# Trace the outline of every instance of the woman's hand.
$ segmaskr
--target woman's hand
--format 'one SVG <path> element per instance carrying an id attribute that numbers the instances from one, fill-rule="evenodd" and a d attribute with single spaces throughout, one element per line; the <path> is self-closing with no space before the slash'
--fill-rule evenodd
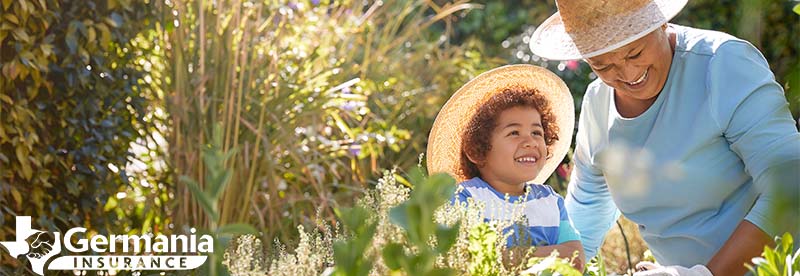
<path id="1" fill-rule="evenodd" d="M 641 262 L 636 265 L 637 272 L 634 273 L 633 276 L 713 276 L 713 275 L 708 268 L 702 265 L 696 265 L 691 268 L 687 268 L 680 266 L 668 266 L 664 267 L 650 262 Z"/>

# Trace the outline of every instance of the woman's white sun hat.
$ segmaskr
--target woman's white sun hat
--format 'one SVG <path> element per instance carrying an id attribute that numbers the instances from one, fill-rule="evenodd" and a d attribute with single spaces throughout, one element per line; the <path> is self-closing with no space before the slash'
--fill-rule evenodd
<path id="1" fill-rule="evenodd" d="M 478 108 L 494 96 L 504 92 L 508 88 L 524 88 L 535 89 L 542 92 L 555 118 L 553 123 L 558 127 L 558 139 L 549 147 L 551 156 L 545 163 L 542 169 L 533 180 L 534 183 L 543 184 L 561 162 L 568 151 L 572 138 L 575 117 L 574 112 L 574 101 L 565 82 L 549 70 L 533 65 L 520 64 L 500 67 L 483 73 L 466 83 L 454 93 L 440 111 L 435 120 L 428 139 L 427 152 L 427 167 L 430 174 L 441 172 L 449 173 L 459 182 L 467 180 L 465 176 L 460 174 L 462 135 Z"/>
<path id="2" fill-rule="evenodd" d="M 590 58 L 615 50 L 644 36 L 664 25 L 686 6 L 688 0 L 561 0 L 556 2 L 558 11 L 542 23 L 535 31 L 530 40 L 530 47 L 533 53 L 544 58 L 552 60 L 572 60 Z"/>

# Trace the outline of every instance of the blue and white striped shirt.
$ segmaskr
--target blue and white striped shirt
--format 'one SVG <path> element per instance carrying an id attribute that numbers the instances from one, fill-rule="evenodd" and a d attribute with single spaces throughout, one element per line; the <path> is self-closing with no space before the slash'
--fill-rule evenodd
<path id="1" fill-rule="evenodd" d="M 509 237 L 506 244 L 510 247 L 521 245 L 536 246 L 553 245 L 580 239 L 578 234 L 570 221 L 565 209 L 563 198 L 553 191 L 551 187 L 546 185 L 526 184 L 526 195 L 517 196 L 507 195 L 499 192 L 479 177 L 476 177 L 458 184 L 462 187 L 454 196 L 453 201 L 467 202 L 467 197 L 485 203 L 484 216 L 484 221 L 512 221 L 511 210 L 514 210 L 514 204 L 522 204 L 525 225 L 513 225 L 503 230 L 504 234 L 513 229 L 515 233 Z"/>

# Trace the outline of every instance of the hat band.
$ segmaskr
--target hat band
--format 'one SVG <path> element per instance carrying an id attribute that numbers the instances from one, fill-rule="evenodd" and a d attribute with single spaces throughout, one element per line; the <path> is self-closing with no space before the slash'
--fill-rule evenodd
<path id="1" fill-rule="evenodd" d="M 668 22 L 668 16 L 664 14 L 662 8 L 653 1 L 635 11 L 627 12 L 623 15 L 608 17 L 594 25 L 595 27 L 583 32 L 566 32 L 571 38 L 582 58 L 589 58 L 612 51 L 628 44 L 650 33 Z M 632 28 L 635 26 L 647 26 L 638 30 Z"/>
<path id="2" fill-rule="evenodd" d="M 635 41 L 645 36 L 655 30 L 661 27 L 662 25 L 667 23 L 666 19 L 663 23 L 654 25 L 647 28 L 641 32 L 637 34 L 631 36 L 618 42 L 612 44 L 601 49 L 590 52 L 585 54 L 581 53 L 581 58 L 586 59 L 598 56 L 615 50 Z"/>

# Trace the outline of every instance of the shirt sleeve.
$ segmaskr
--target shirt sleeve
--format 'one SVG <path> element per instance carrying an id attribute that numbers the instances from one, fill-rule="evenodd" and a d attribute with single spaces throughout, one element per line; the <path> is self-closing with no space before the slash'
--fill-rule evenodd
<path id="1" fill-rule="evenodd" d="M 771 236 L 776 236 L 787 230 L 780 226 L 771 212 L 781 193 L 781 187 L 791 188 L 797 185 L 800 175 L 797 164 L 800 159 L 800 135 L 794 125 L 782 88 L 776 81 L 765 59 L 755 47 L 744 41 L 728 41 L 719 47 L 708 68 L 707 87 L 711 94 L 710 107 L 713 118 L 734 152 L 742 159 L 746 171 L 752 178 L 754 184 L 760 195 L 745 219 L 751 222 Z"/>
<path id="2" fill-rule="evenodd" d="M 606 183 L 601 171 L 594 166 L 589 151 L 589 144 L 588 132 L 593 130 L 587 121 L 587 113 L 591 110 L 587 107 L 588 97 L 584 101 L 579 121 L 574 158 L 574 167 L 572 171 L 565 201 L 565 208 L 571 218 L 576 230 L 580 235 L 582 245 L 586 254 L 587 261 L 597 254 L 606 234 L 618 217 L 620 213 L 613 201 Z"/>
<path id="3" fill-rule="evenodd" d="M 560 214 L 560 221 L 558 230 L 559 232 L 557 244 L 559 244 L 570 241 L 580 240 L 580 235 L 575 229 L 573 225 L 565 208 L 564 201 L 561 197 L 556 194 L 558 198 L 558 206 Z"/>

